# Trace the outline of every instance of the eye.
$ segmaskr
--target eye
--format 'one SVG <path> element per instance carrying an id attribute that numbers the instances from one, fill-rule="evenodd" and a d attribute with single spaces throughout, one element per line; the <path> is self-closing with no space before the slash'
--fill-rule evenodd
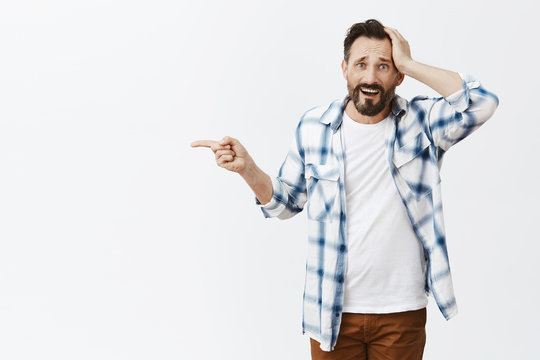
<path id="1" fill-rule="evenodd" d="M 359 63 L 358 62 L 357 67 L 361 68 L 365 67 L 365 63 Z"/>
<path id="2" fill-rule="evenodd" d="M 379 67 L 381 70 L 385 70 L 388 69 L 388 65 L 386 64 L 383 64 L 379 65 Z"/>

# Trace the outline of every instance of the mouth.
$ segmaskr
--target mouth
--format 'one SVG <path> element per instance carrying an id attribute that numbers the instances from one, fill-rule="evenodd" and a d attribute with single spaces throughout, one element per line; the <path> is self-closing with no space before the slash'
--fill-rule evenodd
<path id="1" fill-rule="evenodd" d="M 369 88 L 361 87 L 360 90 L 362 94 L 368 97 L 374 97 L 379 94 L 379 90 Z"/>

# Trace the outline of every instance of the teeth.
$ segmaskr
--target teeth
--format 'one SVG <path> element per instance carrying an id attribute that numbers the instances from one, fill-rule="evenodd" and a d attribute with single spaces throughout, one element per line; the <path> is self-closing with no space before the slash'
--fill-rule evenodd
<path id="1" fill-rule="evenodd" d="M 369 93 L 375 94 L 379 92 L 377 91 L 379 90 L 367 89 L 362 88 L 362 91 Z"/>

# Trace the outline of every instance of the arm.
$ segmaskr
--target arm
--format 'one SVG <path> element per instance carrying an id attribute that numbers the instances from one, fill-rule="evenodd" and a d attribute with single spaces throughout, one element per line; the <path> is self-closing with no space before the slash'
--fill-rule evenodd
<path id="1" fill-rule="evenodd" d="M 468 76 L 463 76 L 455 72 L 434 67 L 414 61 L 411 57 L 409 44 L 397 30 L 389 28 L 384 29 L 390 37 L 392 44 L 392 54 L 395 65 L 399 71 L 427 85 L 443 96 L 439 100 L 426 102 L 425 109 L 428 116 L 428 123 L 435 145 L 445 151 L 477 129 L 491 117 L 498 105 L 498 97 L 481 87 L 479 82 Z"/>
<path id="2" fill-rule="evenodd" d="M 412 59 L 408 42 L 397 30 L 391 28 L 385 27 L 386 33 L 390 36 L 392 44 L 392 55 L 394 63 L 399 72 L 403 74 L 411 77 L 427 85 L 436 91 L 444 97 L 446 97 L 460 90 L 462 85 L 462 80 L 459 74 L 455 72 L 438 68 L 418 62 Z"/>

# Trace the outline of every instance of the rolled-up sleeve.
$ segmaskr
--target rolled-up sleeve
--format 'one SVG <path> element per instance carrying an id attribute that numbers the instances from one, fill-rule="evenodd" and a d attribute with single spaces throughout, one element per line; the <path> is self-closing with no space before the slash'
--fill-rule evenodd
<path id="1" fill-rule="evenodd" d="M 285 195 L 286 200 L 286 192 L 284 195 L 283 186 L 281 183 L 276 177 L 272 178 L 273 195 L 270 201 L 266 204 L 262 205 L 256 197 L 255 199 L 256 203 L 260 208 L 266 218 L 274 217 L 278 217 L 285 212 L 286 208 L 287 201 L 283 200 Z"/>
<path id="2" fill-rule="evenodd" d="M 437 98 L 430 104 L 431 108 L 428 111 L 428 121 L 435 145 L 446 151 L 452 146 L 468 136 L 482 125 L 492 116 L 498 105 L 499 101 L 496 95 L 488 91 L 482 87 L 479 81 L 468 75 L 460 73 L 463 83 L 462 89 L 446 97 Z"/>

